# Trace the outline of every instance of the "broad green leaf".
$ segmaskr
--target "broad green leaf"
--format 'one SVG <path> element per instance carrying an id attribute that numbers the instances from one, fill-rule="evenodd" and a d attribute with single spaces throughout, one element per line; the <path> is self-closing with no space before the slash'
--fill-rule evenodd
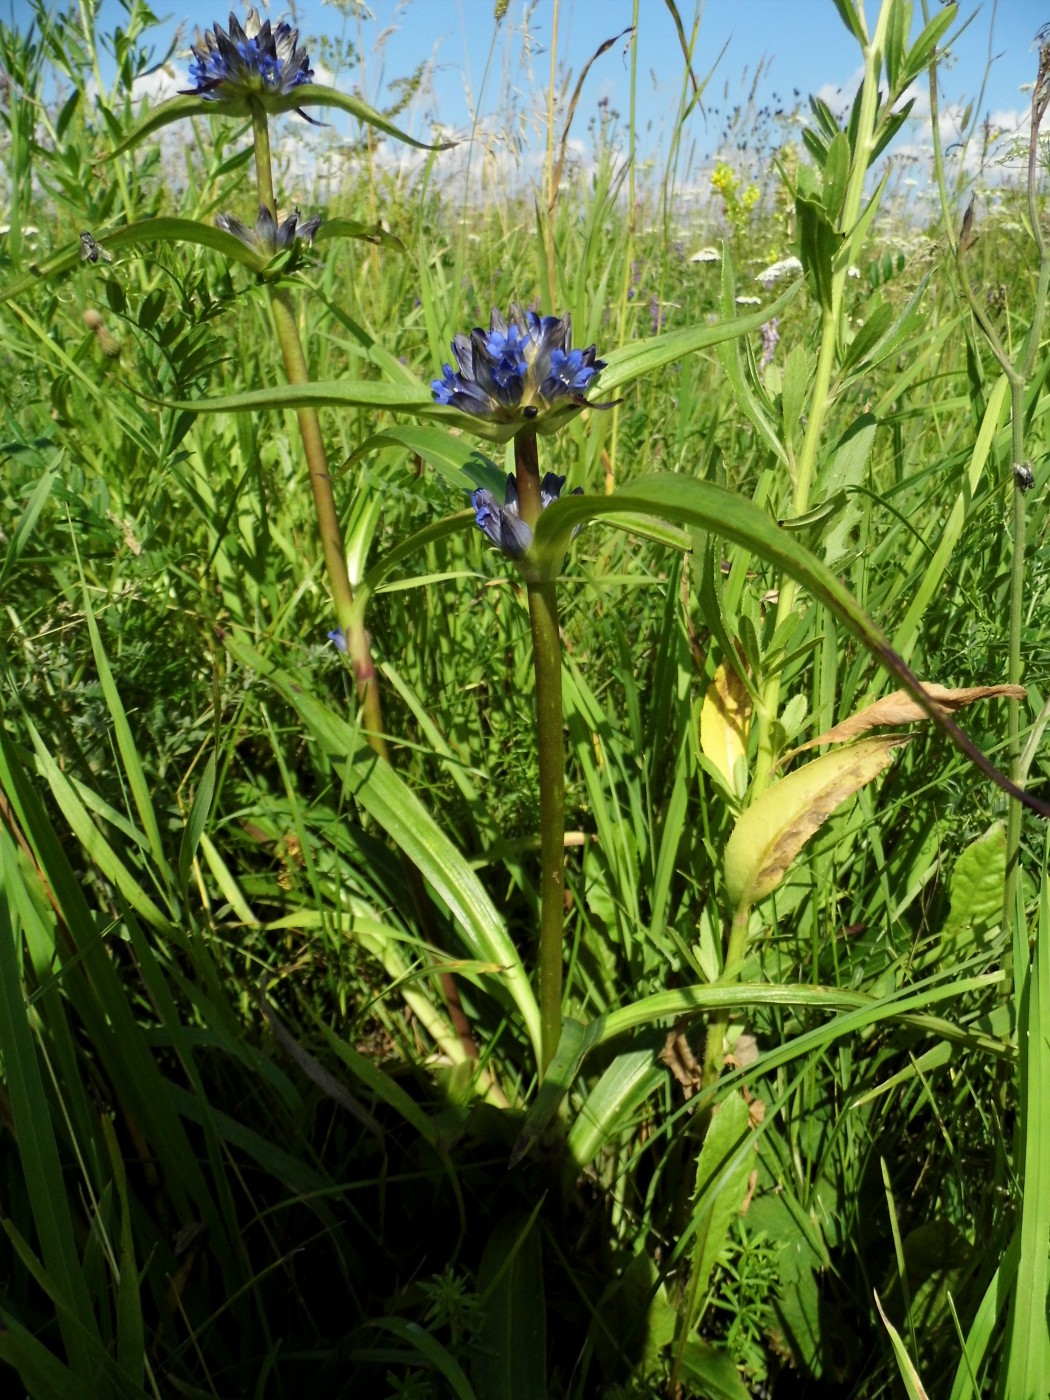
<path id="1" fill-rule="evenodd" d="M 572 1160 L 581 1171 L 593 1162 L 606 1142 L 633 1122 L 641 1106 L 651 1094 L 668 1081 L 668 1070 L 657 1058 L 654 1048 L 644 1048 L 619 1054 L 604 1071 L 578 1112 L 568 1135 L 567 1149 Z M 600 1021 L 592 1024 L 598 1030 Z"/>
<path id="2" fill-rule="evenodd" d="M 313 244 L 320 244 L 338 239 L 345 238 L 365 241 L 403 253 L 405 248 L 401 240 L 377 223 L 367 223 L 346 218 L 334 218 L 323 222 L 313 237 Z"/>
<path id="3" fill-rule="evenodd" d="M 903 60 L 901 68 L 900 81 L 901 88 L 907 87 L 929 64 L 939 41 L 957 17 L 958 5 L 954 3 L 943 4 L 928 22 Z M 965 130 L 969 122 L 964 121 L 959 129 Z"/>
<path id="4" fill-rule="evenodd" d="M 62 454 L 58 454 L 56 461 L 45 470 L 33 489 L 23 511 L 10 533 L 0 570 L 0 588 L 4 585 L 31 537 L 37 521 L 56 484 L 61 478 L 60 460 Z"/>
<path id="5" fill-rule="evenodd" d="M 861 515 L 861 505 L 856 491 L 864 482 L 875 437 L 877 421 L 871 414 L 863 414 L 854 421 L 838 443 L 824 472 L 821 482 L 822 491 L 829 496 L 842 492 L 846 493 L 845 507 L 831 525 L 823 539 L 823 556 L 828 566 L 833 568 L 852 547 L 851 534 Z"/>
<path id="6" fill-rule="evenodd" d="M 125 1166 L 112 1122 L 108 1116 L 102 1116 L 100 1121 L 111 1167 L 120 1215 L 118 1270 L 116 1289 L 117 1335 L 117 1361 L 134 1385 L 141 1386 L 144 1379 L 146 1349 L 143 1313 L 136 1256 L 131 1203 L 128 1191 Z"/>
<path id="7" fill-rule="evenodd" d="M 178 869 L 181 894 L 184 902 L 187 898 L 190 872 L 209 816 L 214 795 L 216 778 L 216 757 L 214 752 L 209 755 L 195 793 L 180 845 Z"/>
<path id="8" fill-rule="evenodd" d="M 432 145 L 415 139 L 395 126 L 361 100 L 326 86 L 315 84 L 302 84 L 285 94 L 267 93 L 265 100 L 266 111 L 273 115 L 296 111 L 302 108 L 320 106 L 342 110 L 366 124 L 418 149 L 431 150 L 448 150 L 457 143 L 445 142 Z M 145 116 L 109 155 L 108 159 L 113 159 L 131 149 L 166 126 L 184 118 L 222 116 L 244 120 L 252 114 L 245 98 L 209 97 L 183 94 L 150 110 Z"/>
<path id="9" fill-rule="evenodd" d="M 990 393 L 965 476 L 933 552 L 924 568 L 906 613 L 893 638 L 893 648 L 907 658 L 918 640 L 921 621 L 930 602 L 940 589 L 951 558 L 962 532 L 968 507 L 976 492 L 990 460 L 998 426 L 1009 399 L 1009 384 L 1005 375 L 1000 375 Z M 932 527 L 930 543 L 935 535 L 936 527 Z"/>
<path id="10" fill-rule="evenodd" d="M 998 922 L 1002 913 L 1003 891 L 1006 874 L 1006 836 L 1003 822 L 995 822 L 985 833 L 974 840 L 958 857 L 950 881 L 950 907 L 945 933 L 949 934 L 966 927 L 988 927 Z"/>
<path id="11" fill-rule="evenodd" d="M 546 1315 L 540 1230 L 535 1217 L 516 1216 L 499 1223 L 488 1238 L 478 1271 L 477 1290 L 482 1299 L 482 1322 L 472 1348 L 471 1372 L 478 1400 L 547 1400 L 546 1352 Z"/>
<path id="12" fill-rule="evenodd" d="M 762 396 L 748 380 L 739 338 L 735 337 L 730 340 L 723 340 L 718 347 L 718 356 L 739 408 L 746 415 L 769 450 L 787 467 L 788 459 L 784 446 L 779 440 Z M 722 263 L 721 306 L 723 316 L 727 318 L 722 325 L 732 324 L 729 318 L 735 303 L 735 284 L 731 257 L 727 246 L 724 252 Z"/>
<path id="13" fill-rule="evenodd" d="M 50 1107 L 51 1098 L 45 1087 L 24 1000 L 21 962 L 23 942 L 21 930 L 12 915 L 11 884 L 20 878 L 18 856 L 6 829 L 0 829 L 0 1050 L 18 1160 L 53 1299 L 59 1309 L 60 1333 L 73 1367 L 83 1375 L 90 1374 L 87 1342 L 98 1334 L 87 1285 L 77 1251 L 75 1234 Z"/>
<path id="14" fill-rule="evenodd" d="M 904 64 L 905 50 L 908 41 L 911 19 L 911 7 L 910 0 L 892 0 L 889 7 L 883 56 L 890 93 L 895 95 L 900 89 L 900 78 Z"/>
<path id="15" fill-rule="evenodd" d="M 18 1376 L 27 1396 L 35 1400 L 66 1400 L 84 1393 L 83 1385 L 77 1374 L 62 1362 L 11 1314 L 0 1310 L 0 1357 Z"/>
<path id="16" fill-rule="evenodd" d="M 789 445 L 793 443 L 804 406 L 809 377 L 809 361 L 803 344 L 794 345 L 786 358 L 783 370 L 781 394 L 781 411 L 784 443 Z"/>
<path id="17" fill-rule="evenodd" d="M 588 1026 L 570 1018 L 564 1018 L 556 1051 L 544 1075 L 539 1092 L 526 1117 L 512 1152 L 510 1166 L 514 1166 L 531 1150 L 555 1115 L 559 1106 L 578 1074 L 586 1055 L 598 1041 L 598 1029 L 594 1023 Z"/>
<path id="18" fill-rule="evenodd" d="M 386 428 L 368 437 L 347 460 L 346 467 L 353 467 L 373 454 L 390 447 L 401 447 L 421 458 L 438 471 L 455 487 L 465 491 L 485 487 L 501 497 L 506 479 L 503 469 L 479 450 L 468 437 L 457 435 L 442 427 L 429 425 Z"/>
<path id="19" fill-rule="evenodd" d="M 153 804 L 152 793 L 105 650 L 91 603 L 89 590 L 85 586 L 82 592 L 83 606 L 95 663 L 129 788 L 153 858 L 155 870 L 169 888 L 173 882 L 173 875 L 168 865 Z"/>
<path id="20" fill-rule="evenodd" d="M 858 258 L 878 209 L 891 173 L 888 169 L 876 187 L 853 228 L 846 231 L 846 238 L 836 255 L 832 269 L 837 273 L 849 267 Z"/>
<path id="21" fill-rule="evenodd" d="M 166 407 L 197 413 L 259 412 L 312 407 L 356 408 L 363 407 L 444 419 L 463 427 L 463 415 L 435 404 L 431 391 L 421 385 L 393 384 L 375 381 L 347 381 L 333 383 L 317 382 L 302 385 L 282 384 L 264 389 L 191 401 L 162 401 Z"/>
<path id="22" fill-rule="evenodd" d="M 867 40 L 866 33 L 857 10 L 855 0 L 833 0 L 834 5 L 846 27 L 856 40 L 863 46 Z"/>
<path id="23" fill-rule="evenodd" d="M 734 909 L 744 908 L 768 896 L 779 885 L 796 855 L 827 818 L 860 788 L 882 772 L 892 759 L 893 751 L 908 741 L 898 734 L 865 739 L 851 746 L 829 752 L 771 785 L 744 811 L 727 843 L 724 854 L 724 873 L 728 898 Z"/>
<path id="24" fill-rule="evenodd" d="M 739 1212 L 745 1196 L 750 1172 L 757 1159 L 752 1152 L 741 1152 L 741 1145 L 753 1138 L 748 1106 L 740 1092 L 729 1093 L 713 1108 L 697 1164 L 694 1200 L 690 1224 L 696 1232 L 692 1255 L 689 1289 L 698 1306 L 704 1294 L 708 1280 L 726 1240 L 732 1223 Z M 691 1326 L 700 1319 L 694 1315 L 687 1320 Z"/>
<path id="25" fill-rule="evenodd" d="M 722 1348 L 696 1337 L 689 1337 L 683 1350 L 681 1365 L 681 1374 L 693 1383 L 688 1389 L 689 1394 L 702 1395 L 708 1400 L 750 1400 L 751 1392 L 745 1384 L 735 1363 L 729 1353 Z"/>
<path id="26" fill-rule="evenodd" d="M 184 242 L 210 248 L 228 259 L 257 271 L 266 265 L 267 259 L 248 247 L 233 235 L 218 228 L 195 220 L 171 217 L 146 220 L 97 233 L 97 241 L 109 252 L 160 242 Z M 74 271 L 81 265 L 81 246 L 79 241 L 66 250 L 32 267 L 32 275 L 0 290 L 0 302 L 19 296 L 45 280 Z"/>
<path id="27" fill-rule="evenodd" d="M 849 143 L 845 133 L 841 132 L 830 142 L 823 171 L 823 207 L 832 223 L 837 227 L 849 177 L 850 163 Z"/>

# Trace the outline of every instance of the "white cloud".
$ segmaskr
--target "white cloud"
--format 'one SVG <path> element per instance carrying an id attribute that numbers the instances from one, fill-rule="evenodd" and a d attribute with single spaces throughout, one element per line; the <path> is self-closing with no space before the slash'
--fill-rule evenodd
<path id="1" fill-rule="evenodd" d="M 176 72 L 172 65 L 166 63 L 140 76 L 134 80 L 131 94 L 133 102 L 136 106 L 148 101 L 152 106 L 178 95 L 180 90 L 189 86 L 188 76 Z"/>

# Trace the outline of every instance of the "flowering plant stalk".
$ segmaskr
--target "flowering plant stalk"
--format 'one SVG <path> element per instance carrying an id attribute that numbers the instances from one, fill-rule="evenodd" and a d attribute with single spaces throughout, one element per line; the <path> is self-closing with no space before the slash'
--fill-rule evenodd
<path id="1" fill-rule="evenodd" d="M 218 216 L 218 225 L 265 258 L 313 237 L 320 221 L 316 216 L 300 223 L 297 211 L 279 222 L 273 181 L 268 112 L 282 110 L 291 94 L 311 95 L 313 74 L 307 54 L 298 44 L 298 32 L 283 22 L 274 28 L 250 10 L 243 27 L 231 12 L 228 33 L 216 24 L 193 49 L 195 59 L 189 72 L 196 86 L 184 95 L 214 101 L 229 111 L 245 106 L 252 122 L 259 218 L 253 231 L 228 214 Z M 383 762 L 392 762 L 384 731 L 380 694 L 363 613 L 356 605 L 317 408 L 301 403 L 296 411 L 338 631 L 333 634 L 347 654 L 353 670 L 365 739 Z M 291 295 L 286 285 L 275 279 L 267 281 L 274 327 L 289 385 L 306 386 L 311 381 Z M 441 946 L 433 911 L 421 874 L 406 855 L 401 860 L 413 904 L 426 936 L 433 946 Z M 448 1009 L 465 1053 L 475 1059 L 478 1052 L 451 973 L 441 972 L 440 979 Z"/>
<path id="2" fill-rule="evenodd" d="M 533 652 L 540 801 L 541 898 L 537 985 L 541 1024 L 540 1076 L 545 1075 L 560 1039 L 563 974 L 564 871 L 564 748 L 560 634 L 556 580 L 563 560 L 561 548 L 544 548 L 533 538 L 540 515 L 559 498 L 566 477 L 539 471 L 537 433 L 550 433 L 585 407 L 610 407 L 586 400 L 584 391 L 604 366 L 592 347 L 572 349 L 570 317 L 541 316 L 514 306 L 509 321 L 493 309 L 488 332 L 476 327 L 469 336 L 459 333 L 450 344 L 459 370 L 445 363 L 442 378 L 431 383 L 436 402 L 459 410 L 514 438 L 515 473 L 508 477 L 503 506 L 484 488 L 472 493 L 476 522 L 487 538 L 518 564 L 526 582 Z"/>

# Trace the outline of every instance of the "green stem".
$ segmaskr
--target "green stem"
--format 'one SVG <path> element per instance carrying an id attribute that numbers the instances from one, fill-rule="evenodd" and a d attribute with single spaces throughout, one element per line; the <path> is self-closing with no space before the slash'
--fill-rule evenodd
<path id="1" fill-rule="evenodd" d="M 561 649 L 558 623 L 556 585 L 553 581 L 527 585 L 534 658 L 540 798 L 541 854 L 541 902 L 539 956 L 539 1000 L 541 1020 L 541 1076 L 545 1074 L 560 1039 L 563 968 L 564 866 L 564 746 L 561 671 Z"/>
<path id="2" fill-rule="evenodd" d="M 540 801 L 541 893 L 539 956 L 539 1000 L 541 1023 L 540 1077 L 546 1073 L 560 1038 L 563 973 L 564 869 L 564 748 L 561 655 L 556 581 L 531 579 L 527 583 L 535 682 Z M 541 510 L 537 447 L 534 433 L 520 433 L 515 441 L 516 477 L 521 517 L 533 525 Z"/>
<path id="3" fill-rule="evenodd" d="M 718 985 L 727 985 L 736 981 L 742 968 L 747 949 L 750 907 L 742 904 L 735 912 L 726 951 L 722 973 L 718 981 Z M 717 1080 L 723 1064 L 724 1042 L 729 1020 L 728 1011 L 712 1017 L 708 1024 L 703 1071 L 703 1087 L 707 1088 Z"/>

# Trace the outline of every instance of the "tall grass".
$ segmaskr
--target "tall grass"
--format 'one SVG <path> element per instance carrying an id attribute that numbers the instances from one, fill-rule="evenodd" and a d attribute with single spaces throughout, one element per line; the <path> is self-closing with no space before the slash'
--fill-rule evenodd
<path id="1" fill-rule="evenodd" d="M 866 17 L 854 0 L 834 0 L 867 66 L 851 124 L 814 103 L 801 149 L 781 146 L 779 175 L 726 162 L 718 198 L 693 208 L 675 162 L 647 184 L 607 113 L 594 122 L 595 162 L 577 179 L 552 177 L 574 86 L 549 90 L 550 152 L 545 186 L 465 206 L 431 152 L 418 185 L 390 175 L 371 146 L 331 194 L 330 236 L 280 284 L 315 390 L 284 385 L 267 284 L 214 230 L 215 213 L 254 214 L 247 122 L 197 114 L 179 148 L 157 137 L 120 151 L 139 121 L 130 85 L 151 63 L 149 8 L 131 0 L 120 33 L 98 33 L 90 4 L 0 29 L 9 234 L 0 267 L 0 351 L 7 390 L 0 770 L 0 1049 L 3 1090 L 1 1356 L 9 1384 L 30 1395 L 540 1397 L 816 1395 L 1045 1396 L 1048 1380 L 1046 1167 L 1047 858 L 1041 825 L 971 763 L 913 693 L 904 748 L 870 735 L 788 756 L 903 684 L 991 688 L 964 712 L 964 728 L 1000 771 L 1043 793 L 1046 415 L 1044 138 L 1036 138 L 1032 184 L 978 203 L 977 240 L 959 237 L 963 206 L 941 152 L 930 159 L 945 205 L 937 223 L 892 200 L 869 206 L 893 146 L 892 105 L 952 41 L 953 7 L 924 24 L 899 0 Z M 585 491 L 543 513 L 536 545 L 570 552 L 558 575 L 565 794 L 561 1037 L 546 1047 L 535 978 L 544 893 L 528 588 L 475 528 L 466 491 L 499 482 L 515 452 L 432 410 L 428 389 L 455 331 L 535 299 L 608 361 L 589 408 L 539 445 L 542 463 Z M 385 757 L 353 671 L 327 636 L 337 625 L 293 407 L 318 411 L 354 614 L 374 665 Z M 702 82 L 691 15 L 683 13 L 680 137 Z M 796 246 L 806 278 L 764 286 L 755 275 Z M 113 257 L 81 260 L 82 230 Z"/>

